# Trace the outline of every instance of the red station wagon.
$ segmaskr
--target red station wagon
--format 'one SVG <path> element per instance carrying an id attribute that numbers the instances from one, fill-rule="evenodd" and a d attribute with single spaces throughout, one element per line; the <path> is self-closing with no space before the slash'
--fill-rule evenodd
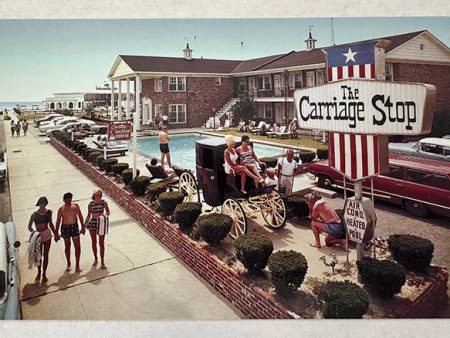
<path id="1" fill-rule="evenodd" d="M 450 166 L 448 162 L 438 161 L 394 154 L 389 154 L 389 172 L 385 174 L 373 177 L 374 196 L 379 199 L 384 200 L 399 205 L 403 205 L 406 211 L 413 216 L 422 217 L 426 217 L 431 212 L 445 216 L 450 217 Z M 308 170 L 318 178 L 318 186 L 324 188 L 343 188 L 343 175 L 328 166 L 328 161 L 324 160 L 309 164 Z M 370 179 L 363 180 L 363 194 L 370 195 L 371 191 Z M 347 189 L 353 189 L 353 185 L 351 181 L 347 179 L 346 184 Z"/>

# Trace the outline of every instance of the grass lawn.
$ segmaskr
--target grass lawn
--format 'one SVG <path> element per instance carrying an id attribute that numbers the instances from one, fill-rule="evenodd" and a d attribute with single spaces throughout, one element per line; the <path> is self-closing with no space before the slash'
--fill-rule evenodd
<path id="1" fill-rule="evenodd" d="M 216 131 L 216 133 L 224 135 L 230 134 L 236 136 L 240 137 L 244 135 L 248 135 L 252 140 L 259 140 L 268 141 L 279 144 L 299 147 L 303 147 L 317 149 L 328 149 L 328 145 L 321 142 L 315 141 L 308 136 L 309 135 L 305 135 L 299 134 L 299 139 L 285 139 L 269 138 L 266 136 L 255 135 L 251 135 L 251 133 L 244 132 L 240 132 L 235 128 L 231 128 L 227 131 L 219 131 L 221 132 Z"/>

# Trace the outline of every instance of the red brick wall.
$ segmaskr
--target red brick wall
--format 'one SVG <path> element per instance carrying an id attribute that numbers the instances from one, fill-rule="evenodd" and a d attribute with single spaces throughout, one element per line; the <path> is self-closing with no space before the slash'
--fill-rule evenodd
<path id="1" fill-rule="evenodd" d="M 417 64 L 396 63 L 393 65 L 394 69 L 394 81 L 398 81 L 413 82 L 431 84 L 436 87 L 436 99 L 435 112 L 450 111 L 450 66 L 429 65 Z"/>
<path id="2" fill-rule="evenodd" d="M 229 77 L 221 77 L 221 85 L 215 85 L 215 77 L 186 77 L 186 91 L 182 92 L 168 92 L 168 77 L 162 77 L 162 92 L 155 92 L 155 79 L 142 80 L 142 97 L 147 96 L 152 100 L 153 110 L 155 104 L 161 104 L 163 113 L 168 113 L 169 108 L 169 104 L 186 104 L 186 124 L 174 124 L 170 126 L 174 128 L 199 127 L 213 114 L 213 108 L 216 112 L 221 108 L 233 97 L 234 91 L 234 79 Z"/>

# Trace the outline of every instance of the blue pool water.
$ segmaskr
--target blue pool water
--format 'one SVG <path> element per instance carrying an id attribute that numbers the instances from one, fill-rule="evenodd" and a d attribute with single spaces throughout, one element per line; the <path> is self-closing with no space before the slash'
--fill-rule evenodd
<path id="1" fill-rule="evenodd" d="M 170 151 L 172 163 L 174 165 L 189 169 L 195 169 L 195 141 L 206 138 L 211 138 L 212 136 L 196 134 L 184 134 L 182 135 L 171 135 L 170 147 Z M 147 137 L 138 139 L 138 152 L 144 156 L 152 156 L 160 159 L 159 141 L 159 137 Z M 254 143 L 254 151 L 258 157 L 278 156 L 282 153 L 283 148 L 258 144 Z"/>

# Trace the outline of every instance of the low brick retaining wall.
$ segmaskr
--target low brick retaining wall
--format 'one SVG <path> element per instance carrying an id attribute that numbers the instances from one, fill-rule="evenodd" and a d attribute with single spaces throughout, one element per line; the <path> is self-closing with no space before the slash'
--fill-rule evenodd
<path id="1" fill-rule="evenodd" d="M 146 205 L 135 199 L 132 193 L 122 188 L 110 178 L 89 163 L 53 138 L 50 143 L 75 166 L 79 169 L 129 213 L 129 215 L 135 219 L 178 257 L 246 316 L 253 319 L 291 319 L 298 318 L 295 314 L 289 311 L 272 297 L 261 289 L 251 284 L 224 263 L 183 233 L 174 225 Z M 447 289 L 448 273 L 446 269 L 441 267 L 433 267 L 436 275 L 432 278 L 427 276 L 424 290 L 414 301 L 408 302 L 396 307 L 391 313 L 387 314 L 386 318 L 419 318 L 434 317 L 440 304 L 447 302 Z"/>

